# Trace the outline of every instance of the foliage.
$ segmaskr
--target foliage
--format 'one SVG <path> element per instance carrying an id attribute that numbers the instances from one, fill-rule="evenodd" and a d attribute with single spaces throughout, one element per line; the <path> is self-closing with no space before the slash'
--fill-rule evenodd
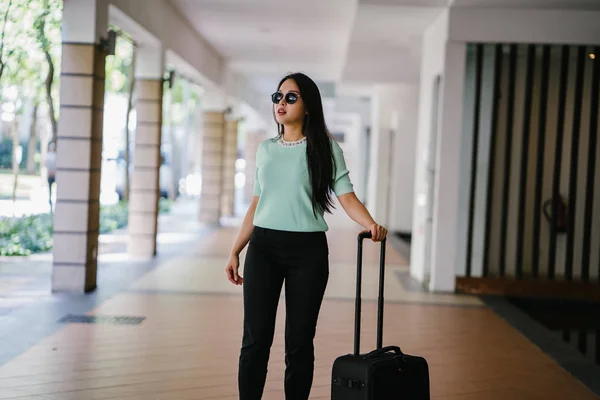
<path id="1" fill-rule="evenodd" d="M 173 201 L 168 199 L 161 198 L 159 202 L 159 213 L 168 213 L 171 211 L 173 203 Z"/>
<path id="2" fill-rule="evenodd" d="M 57 134 L 57 104 L 58 99 L 56 91 L 57 85 L 52 84 L 59 78 L 60 67 L 57 63 L 60 46 L 60 30 L 62 13 L 60 0 L 41 0 L 42 2 L 39 12 L 37 14 L 33 27 L 36 33 L 37 41 L 46 61 L 45 65 L 48 69 L 44 74 L 44 84 L 46 95 L 46 100 L 49 107 L 52 130 L 52 140 L 56 142 Z"/>
<path id="3" fill-rule="evenodd" d="M 50 251 L 53 243 L 53 217 L 49 214 L 41 214 L 39 215 L 29 216 L 17 218 L 0 218 L 0 256 L 24 256 L 42 252 Z M 125 228 L 128 221 L 128 205 L 125 201 L 114 205 L 101 207 L 100 214 L 100 233 L 103 234 L 109 233 L 115 230 Z M 170 212 L 172 205 L 172 200 L 160 199 L 159 206 L 159 213 L 166 213 Z"/>
<path id="4" fill-rule="evenodd" d="M 8 2 L 0 2 L 0 23 L 3 23 L 4 16 L 7 15 L 5 34 L 0 45 L 2 52 L 0 57 L 5 64 L 1 85 L 2 89 L 2 100 L 14 102 L 16 98 L 33 97 L 39 101 L 43 101 L 43 82 L 48 70 L 44 49 L 48 49 L 55 67 L 54 76 L 58 80 L 60 68 L 61 35 L 60 28 L 62 13 L 62 0 L 12 0 Z M 53 90 L 54 99 L 58 97 L 57 85 L 54 85 Z M 40 35 L 40 20 L 44 21 L 43 31 L 44 35 Z M 5 92 L 7 88 L 12 90 Z"/>
<path id="5" fill-rule="evenodd" d="M 0 141 L 0 168 L 8 169 L 12 168 L 12 148 L 13 146 L 12 139 L 8 138 L 5 138 Z"/>
<path id="6" fill-rule="evenodd" d="M 117 229 L 120 229 L 127 226 L 128 218 L 128 206 L 126 202 L 121 202 L 117 204 L 110 206 L 102 207 L 100 211 L 100 233 L 103 234 L 108 233 Z"/>
<path id="7" fill-rule="evenodd" d="M 6 137 L 0 140 L 0 169 L 6 169 L 8 170 L 12 168 L 12 153 L 13 143 L 12 139 Z M 26 143 L 22 142 L 21 144 L 22 148 L 22 159 L 21 168 L 22 170 L 26 162 L 28 155 L 29 148 Z M 40 152 L 40 144 L 39 141 L 36 145 L 36 152 Z"/>
<path id="8" fill-rule="evenodd" d="M 130 69 L 133 52 L 133 44 L 120 36 L 117 36 L 115 51 L 115 55 L 107 57 L 105 66 L 106 70 L 106 92 L 127 94 L 128 90 L 128 85 L 127 87 L 128 78 L 131 73 Z"/>
<path id="9" fill-rule="evenodd" d="M 0 256 L 22 256 L 47 251 L 52 248 L 52 237 L 53 233 L 52 224 L 52 217 L 48 214 L 17 218 L 0 218 Z"/>

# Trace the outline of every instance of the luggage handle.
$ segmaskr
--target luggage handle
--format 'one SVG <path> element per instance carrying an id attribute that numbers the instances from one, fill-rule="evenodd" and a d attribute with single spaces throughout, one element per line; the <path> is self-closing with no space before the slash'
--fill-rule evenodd
<path id="1" fill-rule="evenodd" d="M 354 354 L 359 356 L 360 350 L 360 335 L 361 313 L 361 298 L 362 276 L 362 256 L 363 240 L 366 238 L 372 238 L 371 232 L 361 232 L 358 236 L 357 269 L 356 291 L 355 308 L 355 324 L 354 347 Z M 386 238 L 381 241 L 380 263 L 379 278 L 378 311 L 377 316 L 377 349 L 382 349 L 383 324 L 383 314 L 384 292 L 385 258 Z"/>
<path id="2" fill-rule="evenodd" d="M 367 354 L 367 357 L 372 357 L 387 353 L 391 351 L 399 355 L 403 355 L 402 351 L 401 351 L 400 347 L 396 346 L 388 346 L 374 350 Z"/>

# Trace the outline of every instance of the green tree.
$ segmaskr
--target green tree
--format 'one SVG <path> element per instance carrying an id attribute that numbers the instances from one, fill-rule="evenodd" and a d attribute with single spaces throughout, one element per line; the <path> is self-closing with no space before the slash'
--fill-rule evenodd
<path id="1" fill-rule="evenodd" d="M 62 2 L 58 0 L 12 0 L 0 3 L 0 102 L 10 104 L 12 119 L 10 126 L 12 141 L 12 164 L 14 176 L 13 199 L 16 199 L 19 174 L 22 162 L 19 132 L 23 123 L 31 122 L 29 144 L 27 148 L 27 165 L 30 170 L 35 165 L 33 158 L 37 149 L 38 139 L 36 133 L 35 119 L 37 115 L 38 105 L 46 100 L 49 106 L 53 129 L 56 133 L 56 116 L 53 98 L 56 98 L 56 89 L 52 84 L 58 74 L 57 62 L 60 52 L 60 23 Z M 33 102 L 33 113 L 24 116 L 24 106 Z M 48 65 L 46 79 L 41 79 L 47 63 Z M 44 86 L 47 90 L 44 100 Z"/>
<path id="2" fill-rule="evenodd" d="M 0 83 L 2 78 L 6 63 L 6 58 L 11 54 L 5 54 L 6 43 L 7 39 L 7 24 L 8 24 L 13 0 L 10 0 L 6 3 L 1 4 L 6 8 L 1 10 L 2 12 L 3 18 L 1 22 L 2 26 L 0 36 Z"/>
<path id="3" fill-rule="evenodd" d="M 47 103 L 49 108 L 49 114 L 52 130 L 52 141 L 56 143 L 57 137 L 57 116 L 53 88 L 54 81 L 59 79 L 58 75 L 60 67 L 57 67 L 59 60 L 58 54 L 60 50 L 60 31 L 62 15 L 62 0 L 31 0 L 30 7 L 36 5 L 41 6 L 34 24 L 34 28 L 36 32 L 37 41 L 44 55 L 47 67 L 46 76 L 44 82 Z"/>
<path id="4" fill-rule="evenodd" d="M 132 73 L 132 70 L 131 72 L 134 47 L 130 40 L 126 38 L 125 33 L 119 33 L 116 43 L 115 51 L 115 55 L 107 57 L 107 60 L 105 66 L 106 83 L 105 87 L 107 92 L 116 93 L 127 94 L 129 90 L 128 80 Z M 117 27 L 111 26 L 110 28 L 114 30 L 119 31 Z"/>

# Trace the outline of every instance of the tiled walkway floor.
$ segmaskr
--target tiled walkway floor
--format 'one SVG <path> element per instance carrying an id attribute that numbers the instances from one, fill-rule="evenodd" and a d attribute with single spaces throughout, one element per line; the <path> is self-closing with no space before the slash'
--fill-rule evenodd
<path id="1" fill-rule="evenodd" d="M 0 367 L 0 399 L 41 400 L 95 400 L 106 399 L 141 400 L 237 400 L 237 362 L 241 337 L 242 309 L 241 288 L 229 284 L 223 273 L 229 247 L 237 232 L 235 228 L 224 228 L 207 234 L 185 252 L 162 263 L 121 292 L 92 310 L 91 314 L 141 316 L 147 317 L 140 325 L 69 324 L 19 356 Z M 433 399 L 547 399 L 551 400 L 596 399 L 594 395 L 475 297 L 434 294 L 405 290 L 396 275 L 407 271 L 407 262 L 390 247 L 388 251 L 384 344 L 399 344 L 405 352 L 425 356 L 430 364 Z M 335 357 L 352 351 L 356 226 L 332 221 L 329 237 L 331 253 L 331 273 L 317 331 L 315 380 L 311 399 L 329 399 L 331 366 Z M 375 308 L 378 246 L 366 241 L 363 316 L 363 351 L 374 346 Z M 264 400 L 283 400 L 283 325 L 286 306 L 281 302 Z"/>

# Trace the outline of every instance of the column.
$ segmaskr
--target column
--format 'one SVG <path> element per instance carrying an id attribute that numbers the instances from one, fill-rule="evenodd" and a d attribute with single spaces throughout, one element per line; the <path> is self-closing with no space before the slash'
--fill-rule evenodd
<path id="1" fill-rule="evenodd" d="M 235 172 L 236 174 L 235 164 L 237 157 L 238 125 L 238 120 L 228 120 L 225 124 L 223 158 L 223 175 L 221 205 L 222 215 L 228 217 L 234 216 L 235 184 Z"/>
<path id="2" fill-rule="evenodd" d="M 462 176 L 460 159 L 464 156 L 461 151 L 463 131 L 462 130 L 463 102 L 455 99 L 463 99 L 466 59 L 466 45 L 462 43 L 447 42 L 446 47 L 446 57 L 444 61 L 444 80 L 442 84 L 442 108 L 440 114 L 438 143 L 436 147 L 437 171 L 435 179 L 433 219 L 431 251 L 431 275 L 429 285 L 431 291 L 442 291 L 453 292 L 455 288 L 457 258 L 460 246 L 465 246 L 458 234 L 458 222 L 460 190 L 468 190 L 468 179 Z"/>
<path id="3" fill-rule="evenodd" d="M 159 173 L 161 162 L 161 138 L 162 120 L 164 53 L 161 48 L 153 47 L 140 47 L 137 54 L 135 91 L 136 95 L 135 105 L 137 114 L 137 122 L 135 138 L 135 150 L 133 158 L 133 171 L 131 185 L 128 227 L 129 234 L 128 251 L 131 255 L 142 257 L 153 257 L 157 251 L 158 206 L 160 195 Z"/>
<path id="4" fill-rule="evenodd" d="M 53 292 L 89 292 L 96 288 L 99 221 L 100 174 L 102 155 L 102 138 L 104 95 L 105 52 L 98 44 L 101 36 L 107 36 L 108 8 L 106 1 L 88 0 L 64 0 L 62 39 L 62 61 L 60 97 L 60 116 L 57 139 L 57 199 L 54 217 L 54 232 L 52 286 Z"/>
<path id="5" fill-rule="evenodd" d="M 200 199 L 200 207 L 199 218 L 200 222 L 208 224 L 219 224 L 221 215 L 221 199 L 223 184 L 223 159 L 225 124 L 225 113 L 221 111 L 206 111 L 203 116 L 204 126 L 202 141 L 202 189 Z"/>

